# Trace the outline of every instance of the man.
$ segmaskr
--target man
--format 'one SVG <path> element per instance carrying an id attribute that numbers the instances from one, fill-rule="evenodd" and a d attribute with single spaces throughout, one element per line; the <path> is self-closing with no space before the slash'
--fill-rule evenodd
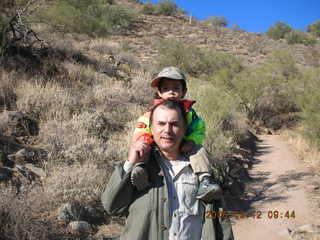
<path id="1" fill-rule="evenodd" d="M 180 153 L 180 146 L 186 131 L 186 114 L 182 104 L 174 101 L 166 101 L 155 106 L 150 115 L 150 125 L 155 144 L 152 150 L 148 162 L 140 157 L 139 149 L 142 149 L 137 145 L 133 145 L 130 150 L 128 159 L 123 166 L 117 166 L 102 196 L 102 204 L 110 215 L 127 215 L 127 221 L 120 239 L 123 240 L 152 240 L 156 239 L 161 240 L 232 240 L 233 238 L 230 222 L 228 218 L 212 219 L 205 219 L 206 211 L 219 211 L 220 201 L 205 206 L 200 200 L 196 199 L 198 181 L 191 168 L 188 159 Z M 149 177 L 149 187 L 143 190 L 139 191 L 136 187 L 135 181 L 140 181 L 139 177 L 132 178 L 135 166 L 144 161 Z"/>

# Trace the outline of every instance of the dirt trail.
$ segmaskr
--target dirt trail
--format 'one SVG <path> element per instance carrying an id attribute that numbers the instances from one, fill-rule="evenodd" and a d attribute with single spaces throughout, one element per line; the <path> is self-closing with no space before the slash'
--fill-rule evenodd
<path id="1" fill-rule="evenodd" d="M 249 188 L 247 198 L 233 207 L 234 210 L 244 210 L 248 212 L 244 215 L 251 213 L 261 211 L 260 219 L 249 217 L 241 219 L 232 218 L 235 237 L 238 240 L 276 240 L 289 239 L 287 228 L 293 229 L 298 226 L 314 222 L 313 220 L 318 217 L 314 214 L 308 203 L 307 197 L 305 192 L 307 179 L 311 176 L 296 158 L 285 143 L 280 140 L 279 136 L 273 135 L 264 136 L 259 136 L 258 151 L 256 157 L 256 161 L 250 172 L 252 179 L 249 184 Z M 276 219 L 275 215 L 270 215 L 270 220 L 268 217 L 268 211 L 278 211 L 280 216 Z M 285 215 L 288 210 L 290 214 L 288 219 Z M 291 216 L 294 210 L 295 217 Z M 240 212 L 236 211 L 241 216 Z"/>

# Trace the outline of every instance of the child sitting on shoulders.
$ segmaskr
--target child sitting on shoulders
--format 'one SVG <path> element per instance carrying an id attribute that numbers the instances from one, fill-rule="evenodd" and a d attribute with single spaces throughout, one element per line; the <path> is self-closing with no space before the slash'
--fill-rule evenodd
<path id="1" fill-rule="evenodd" d="M 188 124 L 185 138 L 181 146 L 181 152 L 185 153 L 189 158 L 190 164 L 194 172 L 198 177 L 200 183 L 197 194 L 197 199 L 208 201 L 220 197 L 222 190 L 218 183 L 213 179 L 211 165 L 209 159 L 208 154 L 202 145 L 204 141 L 205 133 L 205 122 L 200 118 L 192 107 L 195 101 L 187 100 L 183 99 L 187 91 L 186 78 L 184 73 L 175 67 L 166 67 L 159 73 L 157 77 L 152 80 L 150 87 L 157 88 L 158 99 L 154 99 L 154 106 L 166 100 L 171 100 L 181 102 L 184 106 L 187 113 L 187 120 Z M 139 153 L 140 157 L 146 157 L 151 149 L 150 147 L 153 142 L 153 140 L 149 124 L 150 111 L 141 116 L 138 120 L 137 126 L 134 132 L 133 143 L 138 141 L 141 143 Z M 139 191 L 148 186 L 147 175 L 143 162 L 135 167 L 132 173 L 132 181 Z M 141 175 L 146 175 L 142 178 Z M 141 181 L 143 179 L 146 181 Z"/>

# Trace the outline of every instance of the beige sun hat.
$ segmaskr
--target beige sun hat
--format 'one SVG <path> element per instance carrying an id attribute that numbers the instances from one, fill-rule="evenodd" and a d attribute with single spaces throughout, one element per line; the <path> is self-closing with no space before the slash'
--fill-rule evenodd
<path id="1" fill-rule="evenodd" d="M 170 66 L 172 67 L 167 67 L 162 70 L 157 76 L 157 77 L 153 79 L 151 83 L 151 87 L 153 87 L 153 88 L 157 87 L 159 83 L 162 78 L 167 78 L 177 80 L 181 80 L 186 81 L 186 79 L 185 74 L 178 68 L 174 67 Z"/>

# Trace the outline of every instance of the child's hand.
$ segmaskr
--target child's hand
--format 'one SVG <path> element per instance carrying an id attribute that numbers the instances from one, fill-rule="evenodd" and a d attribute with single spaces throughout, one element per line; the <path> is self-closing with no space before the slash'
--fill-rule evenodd
<path id="1" fill-rule="evenodd" d="M 190 140 L 185 140 L 187 141 L 184 141 L 182 145 L 180 151 L 181 149 L 181 152 L 185 153 L 189 152 L 194 148 L 196 144 L 195 145 L 194 141 Z"/>

